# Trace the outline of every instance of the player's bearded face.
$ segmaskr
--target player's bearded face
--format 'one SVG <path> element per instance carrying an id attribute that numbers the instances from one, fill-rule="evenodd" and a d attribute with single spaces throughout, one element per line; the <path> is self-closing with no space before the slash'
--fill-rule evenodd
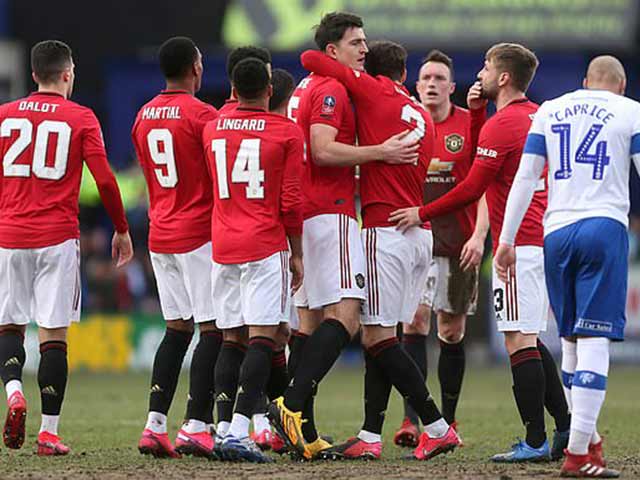
<path id="1" fill-rule="evenodd" d="M 334 44 L 330 44 L 327 48 L 327 53 L 342 64 L 349 67 L 360 71 L 364 70 L 365 57 L 368 50 L 364 29 L 353 27 L 346 30 L 341 40 Z"/>
<path id="2" fill-rule="evenodd" d="M 448 67 L 444 64 L 439 62 L 427 62 L 420 68 L 419 77 L 416 87 L 422 104 L 427 107 L 435 107 L 441 105 L 447 101 L 455 89 L 455 85 L 451 80 L 451 74 Z"/>
<path id="3" fill-rule="evenodd" d="M 480 81 L 482 89 L 482 97 L 489 100 L 495 100 L 497 96 L 499 87 L 498 83 L 499 73 L 496 66 L 492 60 L 486 60 L 483 69 L 478 74 L 478 80 Z"/>

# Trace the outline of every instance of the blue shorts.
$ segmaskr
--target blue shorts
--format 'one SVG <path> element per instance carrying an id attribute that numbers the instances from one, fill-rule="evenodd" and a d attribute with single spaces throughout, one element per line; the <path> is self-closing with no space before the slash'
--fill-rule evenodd
<path id="1" fill-rule="evenodd" d="M 625 312 L 627 293 L 628 267 L 628 238 L 626 229 L 622 223 L 609 218 L 597 217 L 582 220 L 553 232 L 545 237 L 544 244 L 545 274 L 550 303 L 555 316 L 560 337 L 577 336 L 605 337 L 614 340 L 624 340 Z"/>

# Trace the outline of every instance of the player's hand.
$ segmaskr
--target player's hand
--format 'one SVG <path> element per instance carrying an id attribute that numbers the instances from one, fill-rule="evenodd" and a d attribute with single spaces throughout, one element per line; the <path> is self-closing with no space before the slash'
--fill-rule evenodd
<path id="1" fill-rule="evenodd" d="M 423 223 L 419 215 L 419 207 L 412 207 L 397 210 L 391 213 L 388 220 L 393 223 L 396 223 L 396 229 L 404 233 L 405 231 L 414 226 L 418 226 Z"/>
<path id="2" fill-rule="evenodd" d="M 460 257 L 460 266 L 463 271 L 478 267 L 482 259 L 484 248 L 484 241 L 472 235 L 470 239 L 463 246 Z"/>
<path id="3" fill-rule="evenodd" d="M 497 249 L 494 261 L 496 273 L 501 281 L 508 284 L 509 276 L 515 276 L 515 270 L 516 256 L 515 249 L 513 246 L 501 243 Z"/>
<path id="4" fill-rule="evenodd" d="M 117 261 L 116 266 L 119 267 L 123 266 L 131 260 L 133 256 L 133 247 L 131 238 L 129 232 L 121 233 L 115 232 L 112 239 L 112 258 Z"/>
<path id="5" fill-rule="evenodd" d="M 292 255 L 289 261 L 289 267 L 292 274 L 291 285 L 291 295 L 295 294 L 300 287 L 301 287 L 303 282 L 304 272 L 302 256 Z"/>
<path id="6" fill-rule="evenodd" d="M 419 140 L 413 136 L 407 137 L 410 131 L 411 130 L 406 130 L 390 137 L 381 145 L 382 160 L 390 164 L 405 164 L 416 163 L 419 158 L 418 150 L 419 148 Z"/>
<path id="7" fill-rule="evenodd" d="M 467 94 L 467 102 L 468 108 L 474 110 L 486 108 L 488 101 L 482 97 L 482 89 L 480 81 L 476 81 L 470 88 Z"/>

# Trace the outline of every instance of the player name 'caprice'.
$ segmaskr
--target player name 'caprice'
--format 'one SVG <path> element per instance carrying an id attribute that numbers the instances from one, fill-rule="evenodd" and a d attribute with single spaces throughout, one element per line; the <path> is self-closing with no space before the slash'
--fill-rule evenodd
<path id="1" fill-rule="evenodd" d="M 181 119 L 180 106 L 168 106 L 164 107 L 147 107 L 143 109 L 142 116 L 143 120 L 173 119 Z"/>
<path id="2" fill-rule="evenodd" d="M 550 114 L 558 121 L 563 121 L 573 116 L 580 115 L 588 115 L 596 118 L 606 124 L 610 120 L 614 118 L 614 114 L 610 112 L 602 106 L 584 103 L 582 104 L 575 104 L 572 108 L 566 107 Z"/>
<path id="3" fill-rule="evenodd" d="M 250 119 L 228 118 L 222 118 L 217 120 L 216 130 L 243 130 L 264 131 L 267 122 L 263 119 Z"/>

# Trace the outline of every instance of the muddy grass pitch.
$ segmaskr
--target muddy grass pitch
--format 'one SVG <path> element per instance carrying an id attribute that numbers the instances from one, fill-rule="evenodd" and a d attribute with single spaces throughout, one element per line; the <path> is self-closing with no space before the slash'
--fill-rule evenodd
<path id="1" fill-rule="evenodd" d="M 0 450 L 0 478 L 52 478 L 74 480 L 78 478 L 137 479 L 245 478 L 250 479 L 393 479 L 418 478 L 441 479 L 492 479 L 557 478 L 561 463 L 504 466 L 490 463 L 487 459 L 493 454 L 506 449 L 523 433 L 512 398 L 510 373 L 506 368 L 468 369 L 458 415 L 465 447 L 425 463 L 408 461 L 402 458 L 408 451 L 392 445 L 392 436 L 401 419 L 401 403 L 397 394 L 393 395 L 385 422 L 383 460 L 374 462 L 357 461 L 297 463 L 284 457 L 269 465 L 235 464 L 188 458 L 177 460 L 157 460 L 138 455 L 136 444 L 146 417 L 148 379 L 146 374 L 106 375 L 79 373 L 70 375 L 60 432 L 73 454 L 62 458 L 40 458 L 35 455 L 35 440 L 39 423 L 39 402 L 35 378 L 25 378 L 27 399 L 30 403 L 27 440 L 20 451 Z M 640 369 L 614 366 L 609 377 L 609 389 L 599 428 L 605 439 L 605 450 L 610 466 L 623 471 L 623 478 L 640 478 Z M 357 433 L 362 421 L 362 372 L 357 369 L 335 369 L 321 386 L 317 402 L 317 417 L 320 431 L 341 441 Z M 186 402 L 186 375 L 183 375 L 171 412 L 170 436 L 176 435 Z M 434 397 L 440 398 L 434 374 L 428 381 Z M 553 434 L 553 420 L 547 419 L 548 435 Z M 0 413 L 4 420 L 4 401 Z"/>

